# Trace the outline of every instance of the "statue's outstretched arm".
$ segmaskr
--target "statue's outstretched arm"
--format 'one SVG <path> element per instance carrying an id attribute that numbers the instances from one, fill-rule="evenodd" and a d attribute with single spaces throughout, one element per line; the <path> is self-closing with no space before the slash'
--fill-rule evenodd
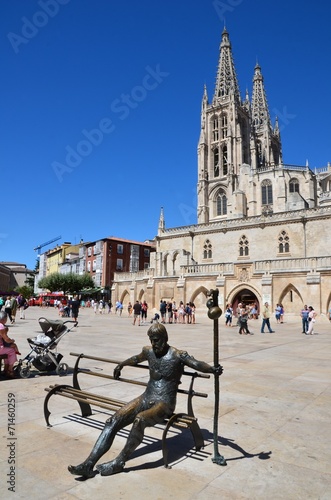
<path id="1" fill-rule="evenodd" d="M 189 355 L 188 353 L 184 351 L 180 351 L 180 356 L 182 360 L 185 365 L 190 367 L 191 368 L 204 373 L 211 373 L 215 374 L 220 375 L 223 373 L 223 368 L 220 364 L 219 366 L 215 367 L 203 361 L 197 360 L 194 357 Z"/>
<path id="2" fill-rule="evenodd" d="M 127 359 L 116 366 L 114 370 L 114 378 L 117 379 L 120 377 L 121 371 L 124 366 L 134 366 L 146 360 L 147 360 L 147 348 L 143 348 L 142 352 Z"/>

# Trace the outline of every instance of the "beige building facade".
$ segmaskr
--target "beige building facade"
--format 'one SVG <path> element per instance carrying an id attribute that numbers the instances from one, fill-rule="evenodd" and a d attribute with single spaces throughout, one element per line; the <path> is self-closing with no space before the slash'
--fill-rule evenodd
<path id="1" fill-rule="evenodd" d="M 230 302 L 235 308 L 238 302 L 257 303 L 259 310 L 264 302 L 269 302 L 273 309 L 277 303 L 283 303 L 286 313 L 299 314 L 304 304 L 312 305 L 318 313 L 326 314 L 331 304 L 331 164 L 314 171 L 307 166 L 284 165 L 278 121 L 271 123 L 262 73 L 259 65 L 255 65 L 251 100 L 248 94 L 241 100 L 228 31 L 224 29 L 220 46 L 219 61 L 214 94 L 210 101 L 204 88 L 201 110 L 201 130 L 198 146 L 197 225 L 167 229 L 162 208 L 156 240 L 156 252 L 152 255 L 149 269 L 138 273 L 116 274 L 111 297 L 123 301 L 144 300 L 157 309 L 161 299 L 196 303 L 197 308 L 205 307 L 207 293 L 210 288 L 218 288 L 220 307 Z"/>

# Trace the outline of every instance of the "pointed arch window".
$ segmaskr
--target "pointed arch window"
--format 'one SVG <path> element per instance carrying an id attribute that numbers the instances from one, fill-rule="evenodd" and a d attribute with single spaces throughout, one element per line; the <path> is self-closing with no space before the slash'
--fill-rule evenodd
<path id="1" fill-rule="evenodd" d="M 223 174 L 224 176 L 228 174 L 228 156 L 227 147 L 225 144 L 222 148 L 222 166 Z"/>
<path id="2" fill-rule="evenodd" d="M 226 115 L 222 115 L 221 120 L 221 129 L 222 139 L 225 139 L 227 136 L 227 132 L 228 124 L 227 117 Z"/>
<path id="3" fill-rule="evenodd" d="M 207 239 L 204 244 L 203 257 L 205 259 L 211 259 L 212 257 L 212 245 L 210 241 L 210 240 Z"/>
<path id="4" fill-rule="evenodd" d="M 239 243 L 239 256 L 241 257 L 250 255 L 249 254 L 249 242 L 245 235 L 244 235 L 240 238 Z"/>
<path id="5" fill-rule="evenodd" d="M 220 190 L 217 196 L 216 202 L 217 210 L 217 216 L 224 215 L 228 214 L 227 213 L 227 199 L 225 191 L 223 189 L 221 190 Z"/>
<path id="6" fill-rule="evenodd" d="M 289 185 L 289 192 L 292 193 L 299 193 L 299 183 L 298 179 L 294 178 L 290 180 Z"/>
<path id="7" fill-rule="evenodd" d="M 214 172 L 214 177 L 219 177 L 219 152 L 218 148 L 216 148 L 213 153 Z"/>
<path id="8" fill-rule="evenodd" d="M 272 183 L 269 179 L 262 181 L 261 185 L 262 205 L 272 205 L 273 203 Z"/>
<path id="9" fill-rule="evenodd" d="M 213 141 L 218 141 L 219 137 L 219 131 L 218 118 L 216 115 L 212 120 L 212 131 Z"/>
<path id="10" fill-rule="evenodd" d="M 278 238 L 278 243 L 279 253 L 288 253 L 290 252 L 289 237 L 286 231 L 284 229 L 280 234 Z"/>

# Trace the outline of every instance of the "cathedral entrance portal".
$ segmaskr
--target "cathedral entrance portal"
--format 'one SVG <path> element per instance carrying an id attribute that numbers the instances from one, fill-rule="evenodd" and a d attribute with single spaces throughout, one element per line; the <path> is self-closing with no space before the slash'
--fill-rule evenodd
<path id="1" fill-rule="evenodd" d="M 239 303 L 241 303 L 246 306 L 252 306 L 255 304 L 259 315 L 260 309 L 260 305 L 259 300 L 252 290 L 246 289 L 241 289 L 233 298 L 232 303 L 232 307 L 235 314 Z"/>

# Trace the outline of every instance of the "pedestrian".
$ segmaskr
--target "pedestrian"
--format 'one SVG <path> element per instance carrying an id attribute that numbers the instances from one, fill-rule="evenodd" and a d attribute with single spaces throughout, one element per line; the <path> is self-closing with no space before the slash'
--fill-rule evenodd
<path id="1" fill-rule="evenodd" d="M 243 305 L 241 309 L 240 308 L 239 324 L 240 328 L 239 329 L 239 334 L 248 334 L 253 335 L 253 333 L 249 331 L 248 324 L 248 319 L 249 311 L 248 307 L 247 307 Z"/>
<path id="2" fill-rule="evenodd" d="M 99 313 L 100 314 L 104 313 L 103 312 L 104 307 L 104 303 L 102 299 L 101 300 L 100 298 L 98 307 Z"/>
<path id="3" fill-rule="evenodd" d="M 18 307 L 19 311 L 19 315 L 20 319 L 25 319 L 25 306 L 27 302 L 25 298 L 24 298 L 22 294 L 19 294 L 19 296 L 17 298 Z"/>
<path id="4" fill-rule="evenodd" d="M 284 323 L 284 314 L 285 312 L 284 307 L 281 303 L 280 306 L 280 323 Z"/>
<path id="5" fill-rule="evenodd" d="M 262 311 L 262 318 L 261 333 L 265 333 L 264 330 L 265 326 L 267 326 L 269 333 L 273 333 L 275 332 L 271 329 L 270 322 L 270 317 L 271 315 L 268 302 L 265 302 L 264 307 Z"/>
<path id="6" fill-rule="evenodd" d="M 167 305 L 166 301 L 165 301 L 161 299 L 159 308 L 160 308 L 161 319 L 161 323 L 165 324 L 166 323 L 166 319 Z"/>
<path id="7" fill-rule="evenodd" d="M 131 317 L 133 309 L 132 304 L 133 303 L 129 302 L 127 307 L 128 313 L 128 317 Z"/>
<path id="8" fill-rule="evenodd" d="M 134 316 L 133 321 L 133 325 L 135 325 L 138 319 L 138 326 L 140 326 L 140 321 L 142 306 L 141 308 L 141 303 L 137 300 L 133 306 L 133 314 Z"/>
<path id="9" fill-rule="evenodd" d="M 142 325 L 145 321 L 146 320 L 147 322 L 147 315 L 148 305 L 146 301 L 144 301 L 141 305 L 141 323 Z"/>
<path id="10" fill-rule="evenodd" d="M 17 300 L 15 296 L 12 296 L 11 299 L 10 304 L 11 302 L 11 309 L 12 323 L 15 323 L 16 314 L 18 305 Z"/>
<path id="11" fill-rule="evenodd" d="M 275 318 L 277 323 L 280 323 L 281 321 L 281 313 L 282 309 L 280 305 L 281 304 L 277 304 L 275 310 Z"/>
<path id="12" fill-rule="evenodd" d="M 3 297 L 1 295 L 0 300 L 0 313 L 2 309 L 2 307 L 3 307 L 5 302 Z"/>
<path id="13" fill-rule="evenodd" d="M 311 306 L 308 307 L 309 311 L 308 320 L 309 326 L 306 335 L 313 335 L 314 333 L 314 327 L 316 319 L 316 312 L 315 312 L 313 307 Z"/>
<path id="14" fill-rule="evenodd" d="M 78 296 L 79 295 L 75 295 L 73 299 L 73 300 L 70 301 L 71 315 L 75 322 L 76 320 L 77 322 L 78 314 L 79 314 L 80 302 Z"/>
<path id="15" fill-rule="evenodd" d="M 184 321 L 185 315 L 184 305 L 182 301 L 181 300 L 179 305 L 178 312 L 178 319 L 179 323 L 183 324 L 185 320 Z"/>
<path id="16" fill-rule="evenodd" d="M 191 320 L 192 324 L 195 324 L 196 322 L 195 316 L 196 308 L 195 304 L 192 302 L 190 302 L 189 305 L 191 309 Z"/>
<path id="17" fill-rule="evenodd" d="M 308 319 L 309 315 L 308 305 L 304 305 L 304 307 L 301 311 L 300 316 L 301 314 L 302 324 L 302 333 L 304 334 L 308 332 L 309 323 Z"/>
<path id="18" fill-rule="evenodd" d="M 11 304 L 11 297 L 9 296 L 7 296 L 5 303 L 5 311 L 10 321 L 12 325 L 13 323 L 12 313 Z"/>
<path id="19" fill-rule="evenodd" d="M 232 326 L 232 322 L 233 310 L 230 303 L 226 305 L 225 317 L 226 321 L 225 322 L 225 326 L 230 327 Z"/>

